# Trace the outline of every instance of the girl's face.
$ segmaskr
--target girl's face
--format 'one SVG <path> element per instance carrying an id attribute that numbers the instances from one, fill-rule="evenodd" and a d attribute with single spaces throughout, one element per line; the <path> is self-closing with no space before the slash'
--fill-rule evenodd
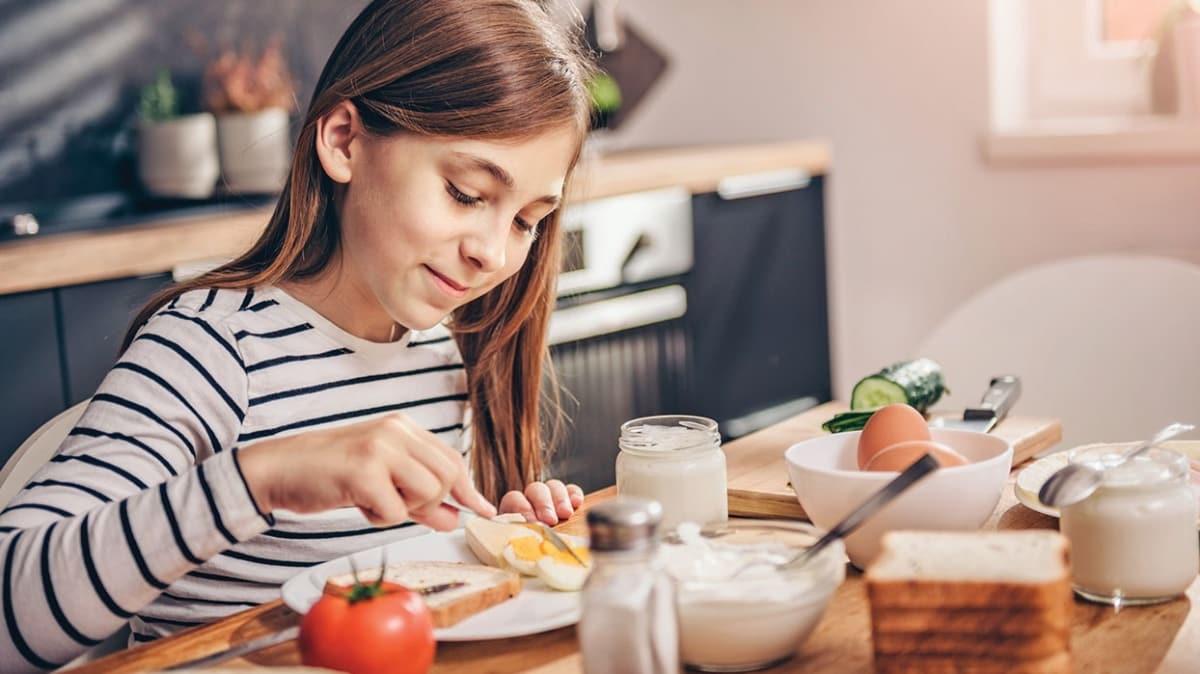
<path id="1" fill-rule="evenodd" d="M 375 303 L 393 321 L 412 330 L 425 330 L 439 323 L 456 308 L 471 302 L 519 271 L 538 233 L 537 224 L 558 207 L 567 171 L 579 141 L 573 129 L 565 128 L 518 141 L 505 142 L 447 138 L 436 139 L 407 134 L 384 138 L 364 135 L 352 106 L 327 118 L 325 126 L 339 125 L 338 114 L 344 114 L 343 138 L 335 128 L 325 128 L 318 139 L 318 153 L 329 176 L 345 186 L 339 208 L 342 233 L 341 276 L 351 284 L 352 295 L 346 299 L 364 309 Z"/>

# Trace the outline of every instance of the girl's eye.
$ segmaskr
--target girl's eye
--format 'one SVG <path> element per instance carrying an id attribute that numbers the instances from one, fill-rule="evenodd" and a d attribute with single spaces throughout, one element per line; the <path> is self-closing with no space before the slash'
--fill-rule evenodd
<path id="1" fill-rule="evenodd" d="M 481 197 L 473 196 L 466 194 L 456 187 L 453 183 L 446 181 L 446 190 L 455 201 L 465 206 L 474 207 L 482 205 L 485 200 Z M 536 231 L 537 223 L 531 223 L 518 216 L 514 219 L 514 223 L 521 232 L 529 235 L 536 236 Z"/>
<path id="2" fill-rule="evenodd" d="M 465 206 L 477 206 L 483 203 L 483 198 L 468 195 L 459 190 L 453 183 L 446 181 L 446 190 L 456 201 Z"/>
<path id="3" fill-rule="evenodd" d="M 514 220 L 514 222 L 520 231 L 529 235 L 536 235 L 536 231 L 537 223 L 531 223 L 518 216 Z"/>

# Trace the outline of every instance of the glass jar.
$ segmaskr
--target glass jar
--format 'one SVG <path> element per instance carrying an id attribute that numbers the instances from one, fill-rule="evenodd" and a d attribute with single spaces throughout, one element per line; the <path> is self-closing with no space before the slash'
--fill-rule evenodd
<path id="1" fill-rule="evenodd" d="M 668 574 L 677 582 L 675 590 L 681 660 L 691 669 L 709 672 L 744 672 L 767 668 L 793 657 L 816 628 L 839 585 L 845 578 L 846 559 L 842 541 L 835 541 L 801 567 L 779 567 L 811 546 L 824 532 L 812 526 L 798 522 L 734 520 L 720 525 L 678 527 L 675 533 L 664 538 L 663 555 Z"/>
<path id="2" fill-rule="evenodd" d="M 1172 599 L 1184 593 L 1196 577 L 1200 560 L 1200 547 L 1197 540 L 1197 501 L 1189 482 L 1189 464 L 1185 456 L 1173 451 L 1155 448 L 1118 466 L 1118 459 L 1124 447 L 1103 446 L 1081 451 L 1071 457 L 1071 463 L 1083 463 L 1103 472 L 1102 484 L 1090 497 L 1062 509 L 1061 529 L 1070 542 L 1073 586 L 1077 594 L 1088 600 L 1118 606 L 1156 603 Z"/>
<path id="3" fill-rule="evenodd" d="M 727 521 L 728 517 L 726 463 L 716 422 L 708 418 L 684 415 L 664 415 L 633 419 L 622 425 L 616 467 L 617 493 L 658 501 L 663 508 L 662 531 L 671 531 L 681 522 L 704 524 Z"/>

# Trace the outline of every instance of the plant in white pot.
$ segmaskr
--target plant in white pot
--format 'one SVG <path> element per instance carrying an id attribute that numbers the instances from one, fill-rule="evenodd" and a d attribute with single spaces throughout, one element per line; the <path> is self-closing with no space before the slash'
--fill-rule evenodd
<path id="1" fill-rule="evenodd" d="M 140 180 L 148 193 L 162 197 L 202 199 L 212 196 L 219 173 L 216 139 L 216 124 L 213 116 L 207 112 L 180 116 L 178 109 L 178 98 L 168 70 L 164 69 L 159 72 L 155 81 L 142 88 L 140 97 L 138 128 L 138 169 Z"/>
<path id="2" fill-rule="evenodd" d="M 271 193 L 281 190 L 289 172 L 291 145 L 288 116 L 295 102 L 293 82 L 277 38 L 256 58 L 244 50 L 241 54 L 228 49 L 209 65 L 204 76 L 204 105 L 217 116 L 218 138 L 222 174 L 228 191 L 234 193 Z"/>

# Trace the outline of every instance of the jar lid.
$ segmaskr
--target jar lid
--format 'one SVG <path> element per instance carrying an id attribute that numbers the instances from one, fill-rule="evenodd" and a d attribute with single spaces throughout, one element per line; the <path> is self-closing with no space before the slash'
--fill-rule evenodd
<path id="1" fill-rule="evenodd" d="M 647 417 L 636 418 L 622 424 L 618 443 L 620 450 L 641 453 L 677 453 L 698 450 L 712 450 L 720 447 L 721 438 L 717 422 L 709 418 L 691 415 L 659 415 Z"/>
<path id="2" fill-rule="evenodd" d="M 612 500 L 598 505 L 588 510 L 587 519 L 589 530 L 589 545 L 592 551 L 622 551 L 646 549 L 657 545 L 656 534 L 662 518 L 662 507 L 657 501 L 627 496 L 618 496 Z"/>

